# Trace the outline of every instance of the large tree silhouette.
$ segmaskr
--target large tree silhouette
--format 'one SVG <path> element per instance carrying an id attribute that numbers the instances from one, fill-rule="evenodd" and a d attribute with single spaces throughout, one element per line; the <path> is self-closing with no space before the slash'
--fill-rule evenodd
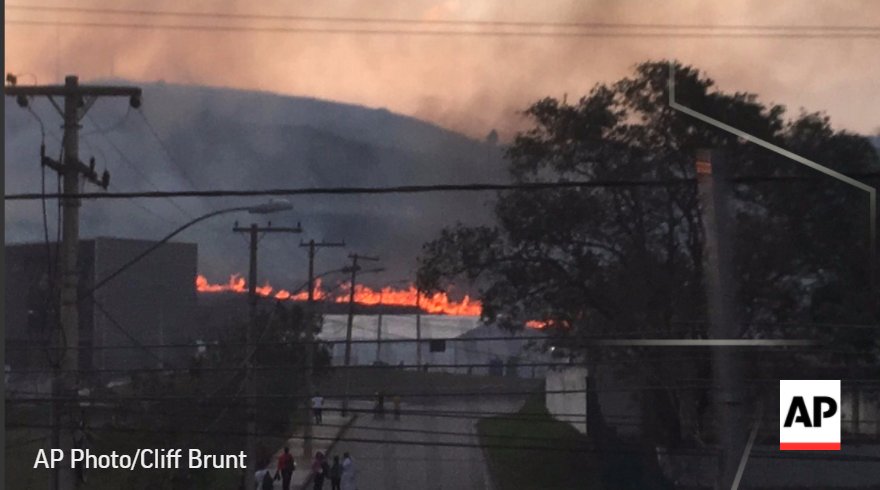
<path id="1" fill-rule="evenodd" d="M 534 127 L 516 136 L 506 153 L 510 174 L 515 182 L 588 180 L 624 182 L 628 185 L 498 193 L 495 226 L 447 228 L 423 247 L 418 280 L 424 289 L 440 289 L 463 278 L 479 286 L 484 318 L 515 327 L 527 320 L 547 321 L 552 334 L 580 337 L 607 336 L 704 336 L 707 314 L 702 269 L 702 233 L 694 168 L 697 149 L 712 148 L 724 151 L 738 181 L 734 187 L 735 265 L 742 336 L 775 335 L 788 324 L 826 322 L 849 323 L 876 321 L 876 298 L 870 291 L 868 263 L 868 203 L 864 193 L 672 109 L 667 104 L 668 62 L 650 62 L 639 65 L 631 76 L 612 84 L 599 84 L 574 104 L 547 97 L 525 110 Z M 716 92 L 713 81 L 692 67 L 677 66 L 676 82 L 678 102 L 843 173 L 877 172 L 880 160 L 868 139 L 849 132 L 833 130 L 827 115 L 803 112 L 787 120 L 784 106 L 761 103 L 755 94 Z M 834 331 L 868 359 L 875 359 L 877 342 Z M 666 380 L 694 370 L 693 366 L 666 373 Z M 668 363 L 649 373 L 662 378 Z"/>

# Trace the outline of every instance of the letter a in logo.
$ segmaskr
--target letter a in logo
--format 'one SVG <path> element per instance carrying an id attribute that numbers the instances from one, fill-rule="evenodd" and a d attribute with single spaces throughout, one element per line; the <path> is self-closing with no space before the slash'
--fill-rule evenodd
<path id="1" fill-rule="evenodd" d="M 780 450 L 839 450 L 841 441 L 840 413 L 838 409 L 840 405 L 840 380 L 780 380 Z"/>

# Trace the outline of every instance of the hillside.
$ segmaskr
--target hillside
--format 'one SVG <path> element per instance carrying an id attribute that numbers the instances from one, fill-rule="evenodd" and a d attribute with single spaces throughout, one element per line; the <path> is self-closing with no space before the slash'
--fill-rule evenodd
<path id="1" fill-rule="evenodd" d="M 501 181 L 505 178 L 498 148 L 414 118 L 383 110 L 334 102 L 265 93 L 158 83 L 144 86 L 143 109 L 148 123 L 123 100 L 101 99 L 82 122 L 81 160 L 94 156 L 99 169 L 110 168 L 112 190 L 254 189 L 323 186 L 364 186 Z M 458 221 L 483 222 L 489 217 L 491 194 L 428 194 L 416 196 L 336 197 L 306 197 L 293 200 L 295 212 L 271 217 L 276 224 L 301 222 L 307 232 L 302 238 L 344 239 L 358 252 L 382 255 L 387 280 L 410 276 L 419 247 L 443 226 Z M 83 207 L 82 236 L 106 235 L 156 239 L 196 215 L 225 207 L 262 201 L 258 199 L 191 199 L 88 202 Z M 6 192 L 40 191 L 39 159 L 40 126 L 27 111 L 8 103 L 5 112 Z M 213 280 L 221 280 L 232 273 L 246 271 L 247 250 L 241 238 L 230 233 L 234 219 L 249 223 L 247 214 L 215 219 L 181 235 L 181 240 L 199 241 L 200 269 Z M 304 253 L 295 247 L 299 237 L 272 237 L 261 242 L 261 276 L 283 286 L 304 277 Z M 6 242 L 42 239 L 42 216 L 39 202 L 8 204 L 6 212 Z M 36 100 L 32 106 L 47 128 L 47 151 L 57 158 L 60 135 L 58 116 L 46 100 Z M 326 251 L 320 269 L 335 269 L 346 258 L 342 251 Z M 48 173 L 48 190 L 55 189 L 55 177 Z M 50 221 L 54 223 L 54 207 L 49 205 Z M 165 145 L 152 136 L 151 125 Z"/>

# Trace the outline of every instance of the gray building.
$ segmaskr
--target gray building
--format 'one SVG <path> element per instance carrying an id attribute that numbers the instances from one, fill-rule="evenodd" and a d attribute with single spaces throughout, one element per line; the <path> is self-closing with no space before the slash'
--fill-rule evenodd
<path id="1" fill-rule="evenodd" d="M 191 353 L 182 349 L 153 349 L 152 354 L 136 344 L 151 345 L 191 341 L 190 331 L 196 310 L 195 278 L 197 273 L 197 245 L 183 243 L 167 243 L 95 292 L 94 297 L 81 299 L 79 314 L 79 367 L 85 371 L 153 367 L 183 359 Z M 57 253 L 55 244 L 25 243 L 6 245 L 5 269 L 7 285 L 5 294 L 6 360 L 14 375 L 16 371 L 49 368 L 52 354 L 45 349 L 57 324 L 57 315 L 52 312 L 54 303 L 50 301 L 49 258 Z M 151 241 L 101 237 L 81 241 L 78 260 L 80 297 L 90 291 L 94 284 L 115 271 L 128 261 L 155 243 Z"/>

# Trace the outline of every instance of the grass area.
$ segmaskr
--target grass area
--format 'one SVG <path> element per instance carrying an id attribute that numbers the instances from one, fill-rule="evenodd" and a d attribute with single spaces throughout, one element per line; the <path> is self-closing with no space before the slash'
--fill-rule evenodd
<path id="1" fill-rule="evenodd" d="M 482 444 L 487 445 L 489 464 L 498 490 L 605 489 L 602 480 L 602 463 L 597 453 L 584 450 L 591 448 L 591 441 L 568 424 L 556 420 L 545 410 L 543 393 L 539 393 L 528 398 L 517 414 L 518 418 L 506 417 L 497 417 L 482 419 L 476 425 Z"/>

